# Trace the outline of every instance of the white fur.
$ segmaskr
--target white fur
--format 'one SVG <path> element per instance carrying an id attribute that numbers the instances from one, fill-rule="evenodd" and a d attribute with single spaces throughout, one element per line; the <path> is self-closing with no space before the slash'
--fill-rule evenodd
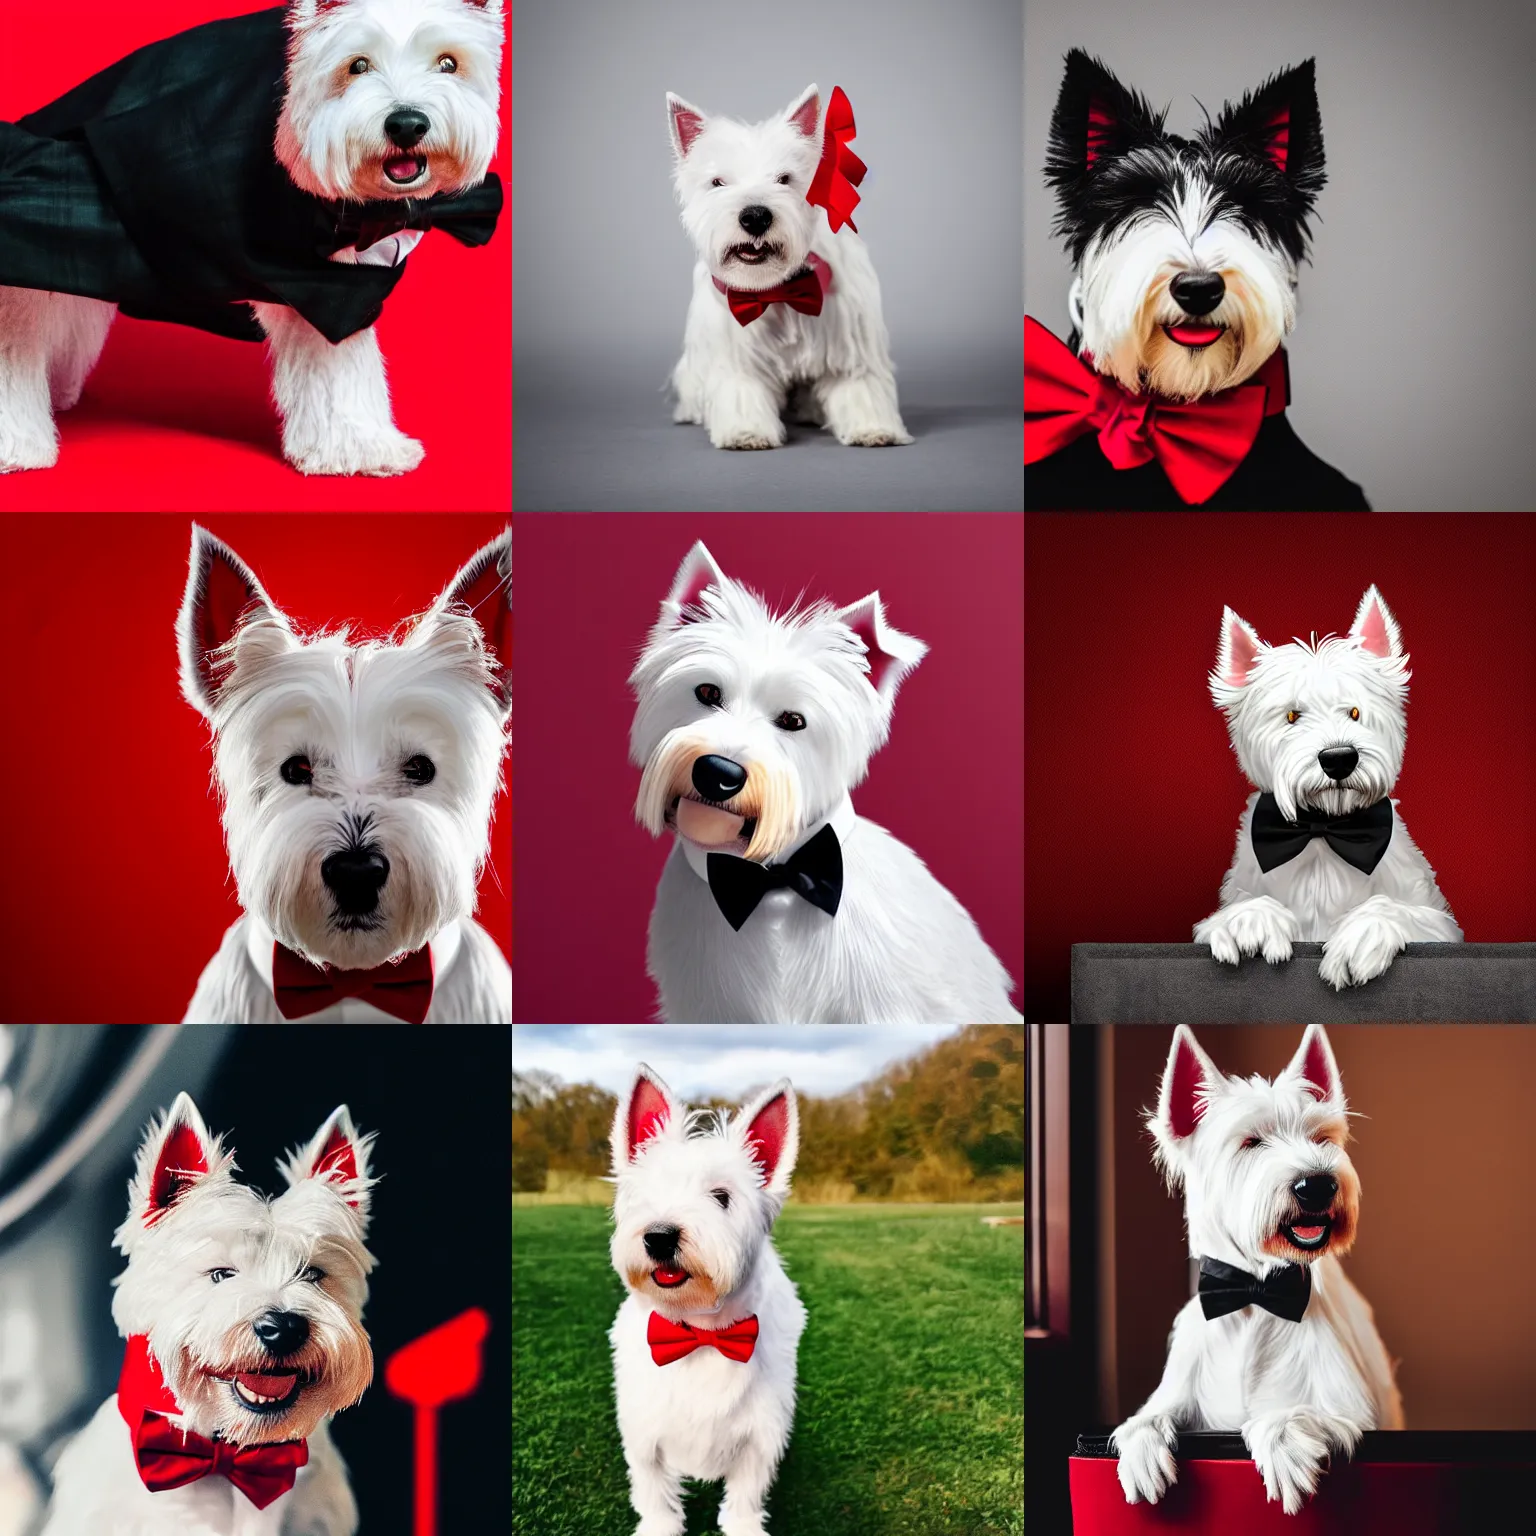
<path id="1" fill-rule="evenodd" d="M 209 720 L 231 866 L 245 911 L 204 971 L 187 1022 L 277 1022 L 270 974 L 273 937 L 316 964 L 364 970 L 430 944 L 439 968 L 428 1022 L 510 1022 L 511 972 L 493 939 L 472 921 L 478 877 L 489 852 L 489 826 L 508 744 L 510 693 L 504 693 L 480 623 L 463 606 L 469 577 L 489 559 L 510 578 L 510 533 L 471 560 L 421 618 L 395 640 L 352 641 L 345 630 L 301 638 L 236 554 L 194 524 L 188 583 L 177 625 L 183 693 Z M 327 857 L 359 842 L 378 848 L 390 865 L 374 920 L 366 927 L 343 927 L 320 868 Z M 213 561 L 242 581 L 251 597 L 232 635 L 209 661 L 199 644 Z M 386 1017 L 364 1002 L 349 1000 L 308 1018 L 310 1022 L 371 1021 Z M 280 767 L 297 754 L 313 764 L 313 782 L 305 787 L 284 782 Z M 419 753 L 432 761 L 436 775 L 423 786 L 406 781 L 402 766 Z"/>
<path id="2" fill-rule="evenodd" d="M 1401 771 L 1406 741 L 1407 660 L 1396 621 L 1373 585 L 1363 597 L 1348 636 L 1270 646 L 1229 608 L 1224 611 L 1217 667 L 1210 675 L 1211 696 L 1226 715 L 1232 744 L 1244 773 L 1259 791 L 1273 792 L 1280 812 L 1290 819 L 1303 804 L 1336 816 L 1363 808 L 1388 797 Z M 1459 942 L 1464 937 L 1436 883 L 1433 870 L 1411 838 L 1393 800 L 1394 824 L 1386 853 L 1369 876 L 1341 859 L 1322 838 L 1314 838 L 1300 855 L 1265 874 L 1254 856 L 1249 828 L 1258 794 L 1253 795 L 1240 819 L 1235 857 L 1223 881 L 1219 911 L 1195 925 L 1194 938 L 1225 964 L 1261 953 L 1270 964 L 1289 960 L 1295 941 L 1323 941 L 1322 978 L 1338 990 L 1382 975 L 1408 942 Z M 1320 769 L 1317 753 L 1332 747 L 1352 747 L 1360 756 L 1355 771 L 1338 785 Z"/>
<path id="3" fill-rule="evenodd" d="M 1222 1076 L 1185 1026 L 1178 1026 L 1155 1111 L 1147 1117 L 1169 1185 L 1184 1188 L 1190 1255 L 1220 1260 L 1260 1278 L 1289 1261 L 1310 1265 L 1311 1297 L 1301 1321 L 1293 1323 L 1252 1305 L 1208 1322 L 1196 1297 L 1176 1315 L 1162 1381 L 1147 1402 L 1114 1432 L 1119 1478 L 1128 1502 L 1157 1503 L 1177 1476 L 1171 1447 L 1179 1430 L 1240 1431 L 1263 1479 L 1268 1498 L 1294 1515 L 1315 1490 L 1328 1458 L 1352 1454 L 1365 1430 L 1403 1428 L 1403 1414 L 1390 1360 L 1375 1327 L 1370 1306 L 1349 1281 L 1335 1253 L 1274 1255 L 1265 1245 L 1294 1210 L 1289 1187 L 1310 1174 L 1331 1174 L 1340 1184 L 1340 1199 L 1358 1208 L 1358 1181 L 1345 1149 L 1348 1109 L 1331 1049 L 1320 1026 L 1310 1026 L 1293 1060 L 1274 1081 Z M 1191 1134 L 1178 1135 L 1171 1102 L 1179 1060 L 1197 1079 L 1198 1122 Z"/>
<path id="4" fill-rule="evenodd" d="M 289 65 L 274 151 L 297 187 L 330 201 L 420 198 L 472 188 L 486 175 L 498 136 L 503 0 L 291 0 Z M 418 467 L 425 449 L 395 426 L 382 353 L 372 328 L 333 345 L 297 313 L 279 304 L 253 303 L 252 310 L 267 337 L 285 458 L 303 474 L 393 476 Z M 0 472 L 53 467 L 59 453 L 54 413 L 72 408 L 103 349 L 116 306 L 70 295 L 0 288 Z M 392 111 L 404 105 L 425 111 L 432 125 L 417 147 L 428 163 L 422 177 L 407 186 L 394 185 L 382 171 L 390 146 L 382 125 Z M 332 260 L 371 265 L 398 265 L 421 237 L 411 231 L 363 251 L 340 250 Z M 356 57 L 370 60 L 368 71 L 352 76 L 347 67 Z M 446 55 L 459 65 L 449 74 L 438 67 Z"/>
<path id="5" fill-rule="evenodd" d="M 129 1212 L 114 1240 L 129 1262 L 117 1281 L 112 1314 L 122 1336 L 145 1335 L 182 1412 L 174 1422 L 189 1432 L 242 1445 L 307 1438 L 310 1455 L 292 1490 L 261 1511 L 222 1476 L 209 1476 L 182 1488 L 150 1493 L 134 1463 L 131 1437 L 113 1394 L 59 1459 L 45 1536 L 354 1536 L 359 1519 L 345 1467 L 328 1433 L 329 1418 L 359 1400 L 372 1378 L 372 1353 L 361 1320 L 374 1260 L 364 1244 L 371 1200 L 370 1136 L 359 1136 L 344 1105 L 333 1113 L 309 1144 L 280 1165 L 288 1188 L 273 1201 L 234 1180 L 234 1156 L 208 1131 L 190 1097 L 184 1094 L 149 1127 L 131 1184 Z M 271 1311 L 299 1314 L 310 1324 L 310 1340 L 292 1360 L 317 1376 L 277 1418 L 259 1416 L 244 1409 L 226 1377 L 234 1368 L 259 1369 L 264 1353 L 252 1325 Z M 185 1177 L 168 1207 L 152 1194 L 167 1139 L 179 1127 L 194 1132 L 209 1171 Z M 354 1149 L 358 1179 L 315 1174 L 316 1163 L 334 1133 Z"/>
<path id="6" fill-rule="evenodd" d="M 788 436 L 781 415 L 794 392 L 799 417 L 823 426 L 845 445 L 880 446 L 912 442 L 902 422 L 876 274 L 862 239 L 846 226 L 833 235 L 822 209 L 804 201 L 821 153 L 819 98 L 814 84 L 780 115 L 752 126 L 729 117 L 711 116 L 670 93 L 667 98 L 675 161 L 674 184 L 697 256 L 682 355 L 670 380 L 677 398 L 674 421 L 703 424 L 716 448 L 759 449 L 783 446 Z M 742 291 L 771 288 L 798 271 L 812 252 L 831 265 L 833 279 L 819 316 L 805 316 L 777 302 L 748 326 L 739 325 L 713 278 Z M 765 206 L 774 218 L 761 243 L 780 250 L 758 265 L 746 265 L 730 251 L 753 238 L 737 222 L 743 208 Z"/>
<path id="7" fill-rule="evenodd" d="M 635 1084 L 619 1103 L 612 1135 L 615 1193 L 612 1261 L 629 1289 L 611 1331 L 618 1419 L 638 1523 L 634 1536 L 682 1536 L 681 1480 L 685 1477 L 726 1480 L 719 1525 L 723 1536 L 764 1536 L 763 1505 L 790 1436 L 795 1408 L 796 1352 L 807 1314 L 771 1243 L 770 1230 L 786 1199 L 798 1148 L 798 1114 L 793 1088 L 782 1079 L 729 1119 L 706 1111 L 690 1116 L 656 1075 L 641 1065 Z M 750 1360 L 734 1362 L 709 1345 L 663 1367 L 655 1364 L 645 1337 L 651 1311 L 701 1329 L 719 1329 L 756 1315 L 760 1332 Z M 645 1233 L 662 1225 L 678 1229 L 680 1265 L 695 1279 L 677 1291 L 661 1288 L 645 1273 L 653 1268 L 644 1246 Z M 788 1118 L 788 1135 L 776 1166 L 766 1171 L 748 1144 L 749 1132 L 766 1107 L 781 1096 Z M 659 1129 L 630 1154 L 627 1127 L 637 1090 L 659 1095 L 667 1109 Z M 722 1210 L 714 1191 L 725 1191 L 730 1205 Z"/>
<path id="8" fill-rule="evenodd" d="M 659 989 L 662 1016 L 670 1022 L 859 1023 L 1014 1021 L 1009 979 L 967 912 L 912 851 L 878 825 L 853 815 L 847 793 L 864 779 L 870 756 L 887 740 L 897 688 L 928 647 L 888 624 L 878 592 L 840 610 L 825 602 L 777 615 L 753 592 L 724 575 L 701 542 L 684 561 L 630 680 L 638 702 L 631 730 L 630 760 L 643 769 L 636 816 L 654 836 L 674 832 L 676 842 L 662 874 L 650 923 L 648 967 Z M 789 889 L 769 892 L 739 932 L 723 918 L 674 818 L 680 781 L 697 757 L 722 755 L 761 775 L 771 789 L 752 844 L 728 850 L 761 862 L 781 862 L 831 820 L 844 849 L 844 885 L 840 909 L 832 918 Z M 709 709 L 695 695 L 701 683 L 721 688 L 723 705 Z M 788 731 L 773 723 L 787 710 L 804 716 L 805 729 Z M 751 782 L 729 805 L 745 807 Z"/>

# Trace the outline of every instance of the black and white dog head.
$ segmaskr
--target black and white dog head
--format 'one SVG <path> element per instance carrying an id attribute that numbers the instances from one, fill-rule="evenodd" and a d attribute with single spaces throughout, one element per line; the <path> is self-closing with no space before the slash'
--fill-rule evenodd
<path id="1" fill-rule="evenodd" d="M 1313 204 L 1326 179 L 1313 60 L 1283 71 L 1222 112 L 1191 140 L 1166 131 L 1162 113 L 1080 49 L 1067 54 L 1064 79 L 1052 122 L 1046 174 L 1060 204 L 1055 231 L 1066 243 L 1077 271 L 1070 302 L 1080 347 L 1097 369 L 1133 392 L 1151 391 L 1174 399 L 1192 399 L 1242 383 L 1263 364 L 1294 325 L 1297 267 L 1306 254 Z"/>

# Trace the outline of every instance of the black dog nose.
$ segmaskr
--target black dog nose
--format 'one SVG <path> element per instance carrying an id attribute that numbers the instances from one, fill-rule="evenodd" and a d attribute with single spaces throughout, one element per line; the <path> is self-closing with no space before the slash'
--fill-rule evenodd
<path id="1" fill-rule="evenodd" d="M 1292 1188 L 1298 1203 L 1304 1211 L 1316 1213 L 1327 1211 L 1338 1189 L 1337 1181 L 1330 1175 L 1311 1175 L 1296 1182 Z"/>
<path id="2" fill-rule="evenodd" d="M 740 226 L 751 236 L 758 237 L 766 233 L 773 223 L 773 215 L 770 209 L 761 205 L 752 205 L 742 210 L 738 219 Z"/>
<path id="3" fill-rule="evenodd" d="M 648 1256 L 658 1264 L 669 1264 L 675 1259 L 679 1245 L 680 1229 L 673 1227 L 661 1227 L 646 1232 L 643 1241 Z"/>
<path id="4" fill-rule="evenodd" d="M 398 147 L 405 150 L 414 149 L 427 134 L 431 126 L 429 118 L 422 111 L 412 108 L 402 108 L 394 111 L 385 119 L 384 128 L 389 139 Z"/>
<path id="5" fill-rule="evenodd" d="M 719 755 L 707 755 L 696 760 L 692 769 L 692 780 L 695 790 L 706 800 L 724 802 L 739 793 L 747 782 L 747 772 L 740 764 Z"/>
<path id="6" fill-rule="evenodd" d="M 379 893 L 387 881 L 390 870 L 389 860 L 377 848 L 355 847 L 330 855 L 321 864 L 322 879 L 343 913 L 355 916 L 366 915 L 376 909 Z"/>
<path id="7" fill-rule="evenodd" d="M 1343 781 L 1355 770 L 1359 760 L 1359 753 L 1352 747 L 1336 747 L 1322 750 L 1318 754 L 1318 761 L 1324 772 L 1334 781 Z"/>
<path id="8" fill-rule="evenodd" d="M 1201 316 L 1209 313 L 1217 307 L 1224 296 L 1225 284 L 1219 273 L 1187 272 L 1175 277 L 1170 284 L 1170 294 L 1189 316 Z"/>
<path id="9" fill-rule="evenodd" d="M 288 1356 L 302 1348 L 309 1338 L 310 1326 L 305 1318 L 295 1313 L 272 1311 L 257 1319 L 253 1325 L 253 1330 L 269 1354 L 278 1357 Z"/>

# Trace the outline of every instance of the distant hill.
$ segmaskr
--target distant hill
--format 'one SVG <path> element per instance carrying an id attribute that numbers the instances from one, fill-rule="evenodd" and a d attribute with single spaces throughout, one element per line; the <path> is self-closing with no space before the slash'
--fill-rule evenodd
<path id="1" fill-rule="evenodd" d="M 801 1147 L 794 1183 L 798 1198 L 814 1203 L 868 1199 L 918 1201 L 1021 1200 L 1024 1192 L 1024 1032 L 1013 1025 L 969 1026 L 844 1094 L 824 1099 L 800 1095 Z M 615 1095 L 588 1084 L 565 1084 L 548 1073 L 513 1073 L 513 1189 L 541 1192 L 552 1171 L 595 1178 L 609 1172 L 609 1134 L 616 1107 Z"/>

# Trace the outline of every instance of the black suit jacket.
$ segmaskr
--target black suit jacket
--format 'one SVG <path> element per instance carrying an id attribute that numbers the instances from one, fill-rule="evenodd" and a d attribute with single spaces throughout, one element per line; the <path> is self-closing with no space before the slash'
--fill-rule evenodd
<path id="1" fill-rule="evenodd" d="M 249 301 L 287 304 L 334 343 L 374 324 L 405 267 L 356 266 L 327 259 L 356 239 L 337 230 L 344 209 L 419 230 L 440 224 L 465 245 L 483 245 L 492 237 L 504 196 L 494 174 L 462 195 L 356 205 L 327 202 L 297 189 L 274 156 L 274 139 L 284 88 L 287 37 L 283 7 L 198 26 L 135 52 L 17 124 L 0 123 L 0 285 L 69 293 L 113 302 L 129 316 L 185 324 L 235 339 L 262 340 Z"/>

